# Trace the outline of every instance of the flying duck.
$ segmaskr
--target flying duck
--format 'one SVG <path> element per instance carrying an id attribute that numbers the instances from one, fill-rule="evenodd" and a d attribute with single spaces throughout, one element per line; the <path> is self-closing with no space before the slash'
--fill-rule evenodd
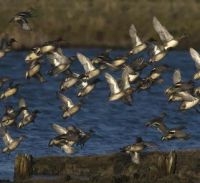
<path id="1" fill-rule="evenodd" d="M 13 151 L 20 145 L 22 141 L 25 137 L 26 136 L 21 136 L 17 138 L 12 138 L 9 133 L 5 127 L 0 127 L 0 134 L 4 142 L 5 146 L 2 150 L 3 153 L 9 153 Z"/>
<path id="2" fill-rule="evenodd" d="M 72 116 L 80 110 L 81 104 L 82 103 L 79 103 L 75 105 L 72 101 L 71 99 L 60 93 L 58 93 L 58 96 L 62 103 L 63 103 L 62 108 L 63 112 L 62 116 L 63 118 L 67 118 Z"/>
<path id="3" fill-rule="evenodd" d="M 168 31 L 159 21 L 156 17 L 153 17 L 153 26 L 155 30 L 158 34 L 160 38 L 163 43 L 164 49 L 166 50 L 170 48 L 172 48 L 178 45 L 178 40 L 173 37 Z"/>
<path id="4" fill-rule="evenodd" d="M 33 15 L 32 13 L 33 9 L 29 9 L 29 10 L 16 13 L 14 17 L 13 16 L 9 22 L 10 24 L 10 22 L 14 22 L 18 23 L 23 30 L 27 31 L 31 31 L 32 29 L 29 24 L 28 21 L 28 19 L 32 17 Z"/>
<path id="5" fill-rule="evenodd" d="M 120 88 L 117 82 L 114 77 L 110 74 L 109 73 L 105 73 L 105 77 L 110 89 L 110 92 L 109 101 L 114 101 L 122 98 L 125 94 L 123 90 L 121 89 Z"/>
<path id="6" fill-rule="evenodd" d="M 21 112 L 20 113 L 20 118 L 21 116 L 20 120 L 17 125 L 18 128 L 21 128 L 35 121 L 36 116 L 37 118 L 37 113 L 39 113 L 39 111 L 38 110 L 30 111 L 27 106 L 26 102 L 24 98 L 20 98 L 19 103 L 19 107 Z"/>
<path id="7" fill-rule="evenodd" d="M 85 74 L 88 78 L 89 79 L 97 77 L 100 73 L 100 70 L 94 67 L 94 66 L 89 58 L 84 55 L 80 53 L 77 53 L 77 57 L 80 62 L 82 65 L 85 71 Z"/>
<path id="8" fill-rule="evenodd" d="M 129 34 L 131 38 L 133 47 L 131 51 L 130 50 L 129 54 L 136 54 L 144 50 L 147 46 L 144 42 L 143 43 L 139 37 L 138 38 L 137 31 L 134 25 L 133 24 L 130 26 L 129 33 Z"/>

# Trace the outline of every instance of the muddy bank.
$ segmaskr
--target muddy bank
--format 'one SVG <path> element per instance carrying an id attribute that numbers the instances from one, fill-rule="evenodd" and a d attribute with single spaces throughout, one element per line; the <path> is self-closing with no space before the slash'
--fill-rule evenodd
<path id="1" fill-rule="evenodd" d="M 98 183 L 107 182 L 119 183 L 128 182 L 143 183 L 158 182 L 162 183 L 166 182 L 175 183 L 179 182 L 188 183 L 195 183 L 200 182 L 200 150 L 194 151 L 175 152 L 176 157 L 174 162 L 170 170 L 168 169 L 169 157 L 169 153 L 157 152 L 148 152 L 142 154 L 141 164 L 137 165 L 132 163 L 129 155 L 122 153 L 117 153 L 108 155 L 96 156 L 72 157 L 41 157 L 37 158 L 33 157 L 31 159 L 31 167 L 29 170 L 29 175 L 25 177 L 19 175 L 19 170 L 16 169 L 16 163 L 15 166 L 15 182 L 26 183 L 46 183 L 57 182 L 62 183 L 67 182 L 72 183 L 79 182 L 88 183 L 94 182 Z M 21 168 L 25 165 L 23 162 Z M 20 156 L 16 157 L 19 158 Z"/>
<path id="2" fill-rule="evenodd" d="M 188 37 L 182 41 L 178 48 L 184 48 L 186 49 L 191 46 L 196 47 L 200 44 L 200 37 L 199 33 L 200 29 L 200 15 L 199 11 L 200 7 L 200 2 L 195 0 L 173 0 L 168 1 L 148 0 L 123 0 L 125 1 L 117 0 L 75 0 L 61 0 L 57 1 L 51 0 L 45 0 L 41 1 L 35 0 L 22 0 L 18 1 L 8 0 L 0 2 L 0 32 L 3 33 L 7 32 L 9 33 L 18 40 L 17 48 L 28 48 L 59 37 L 63 37 L 64 41 L 63 46 L 72 47 L 118 47 L 129 48 L 131 44 L 128 32 L 130 25 L 134 23 L 142 40 L 147 40 L 151 37 L 158 39 L 158 37 L 153 29 L 152 22 L 153 16 L 157 16 L 164 26 L 165 25 L 174 36 L 181 36 L 185 33 Z M 26 10 L 31 7 L 35 8 L 34 17 L 30 19 L 30 23 L 33 29 L 31 32 L 22 31 L 16 23 L 8 23 L 12 16 L 16 14 L 17 12 Z"/>

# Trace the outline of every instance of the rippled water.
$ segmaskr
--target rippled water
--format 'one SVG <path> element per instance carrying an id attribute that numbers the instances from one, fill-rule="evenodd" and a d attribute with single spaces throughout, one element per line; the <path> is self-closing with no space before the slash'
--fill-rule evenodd
<path id="1" fill-rule="evenodd" d="M 173 103 L 168 103 L 167 99 L 164 94 L 164 90 L 172 83 L 172 76 L 173 72 L 163 73 L 164 83 L 153 86 L 150 91 L 144 91 L 134 94 L 134 101 L 133 106 L 128 106 L 120 102 L 108 102 L 108 86 L 105 81 L 103 74 L 100 76 L 101 82 L 98 83 L 95 90 L 85 98 L 85 102 L 81 110 L 76 115 L 69 119 L 64 120 L 60 117 L 62 113 L 59 107 L 61 103 L 55 96 L 63 76 L 51 77 L 46 74 L 49 69 L 49 63 L 43 63 L 42 69 L 47 79 L 46 83 L 41 84 L 37 81 L 33 79 L 29 80 L 24 79 L 26 66 L 24 59 L 27 52 L 14 52 L 8 54 L 6 57 L 0 60 L 0 76 L 10 76 L 17 83 L 22 83 L 20 91 L 16 96 L 12 97 L 5 101 L 0 101 L 0 111 L 3 115 L 5 103 L 12 104 L 16 106 L 19 98 L 24 96 L 30 109 L 37 109 L 41 111 L 34 123 L 27 126 L 23 129 L 17 129 L 13 126 L 8 129 L 14 138 L 24 133 L 27 137 L 17 150 L 9 155 L 4 154 L 0 154 L 0 179 L 8 178 L 12 180 L 14 162 L 15 156 L 19 153 L 28 153 L 34 156 L 57 155 L 65 155 L 61 150 L 55 147 L 48 148 L 49 139 L 54 137 L 56 134 L 51 128 L 51 123 L 57 123 L 63 126 L 74 124 L 85 130 L 94 129 L 95 133 L 90 140 L 86 143 L 85 147 L 76 153 L 75 155 L 103 154 L 112 152 L 119 151 L 119 148 L 134 142 L 136 136 L 141 136 L 146 140 L 154 141 L 158 144 L 160 150 L 183 149 L 192 149 L 200 147 L 200 118 L 200 114 L 193 109 L 183 112 L 178 111 L 179 104 Z M 162 112 L 166 112 L 168 115 L 165 121 L 169 127 L 174 127 L 178 125 L 183 125 L 187 127 L 187 131 L 191 134 L 191 138 L 187 141 L 182 141 L 178 140 L 165 142 L 161 142 L 160 137 L 160 133 L 151 128 L 146 128 L 144 124 L 150 119 L 160 114 Z M 175 68 L 180 68 L 182 72 L 182 76 L 183 80 L 191 80 L 195 68 L 188 52 L 180 52 L 172 51 L 161 62 L 169 65 Z M 75 55 L 78 51 L 90 57 L 95 56 L 103 51 L 99 49 L 65 49 L 64 54 L 68 56 Z M 77 102 L 76 89 L 74 88 L 64 93 L 74 101 Z M 116 57 L 124 54 L 125 50 L 114 50 L 111 55 Z M 83 71 L 82 67 L 77 60 L 72 67 L 77 71 Z M 143 75 L 148 74 L 149 68 L 143 71 Z M 3 144 L 1 139 L 0 146 L 2 148 Z M 120 70 L 115 73 L 121 75 Z M 196 82 L 197 87 L 200 84 Z"/>

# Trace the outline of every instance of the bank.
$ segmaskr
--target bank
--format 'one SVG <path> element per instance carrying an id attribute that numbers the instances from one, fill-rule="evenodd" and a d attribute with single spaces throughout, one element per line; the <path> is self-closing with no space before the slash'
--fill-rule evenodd
<path id="1" fill-rule="evenodd" d="M 132 164 L 130 156 L 124 153 L 116 153 L 104 155 L 96 155 L 76 157 L 59 156 L 55 156 L 33 157 L 30 155 L 19 154 L 16 158 L 15 162 L 14 181 L 16 183 L 67 183 L 108 183 L 132 183 L 130 182 L 139 183 L 169 183 L 196 183 L 200 182 L 200 150 L 190 150 L 186 151 L 160 152 L 144 152 L 141 156 L 141 164 Z M 170 158 L 173 157 L 173 160 Z"/>
<path id="2" fill-rule="evenodd" d="M 195 0 L 171 0 L 167 1 L 149 0 L 123 0 L 125 1 L 117 0 L 75 0 L 61 0 L 57 1 L 51 0 L 45 0 L 41 1 L 35 0 L 31 0 L 27 1 L 23 0 L 17 1 L 8 0 L 0 2 L 0 31 L 2 34 L 6 32 L 15 37 L 18 42 L 16 48 L 29 48 L 60 37 L 64 38 L 63 46 L 68 47 L 100 47 L 123 48 L 127 48 L 131 47 L 131 41 L 128 32 L 130 25 L 133 23 L 136 27 L 140 36 L 144 41 L 152 38 L 159 39 L 153 28 L 152 23 L 153 16 L 157 17 L 163 25 L 165 25 L 176 38 L 186 34 L 186 37 L 179 45 L 178 49 L 186 49 L 190 47 L 198 48 L 200 44 L 200 37 L 199 33 L 200 29 L 200 15 L 199 11 L 200 7 L 200 2 Z M 33 16 L 29 21 L 30 25 L 32 26 L 33 30 L 29 32 L 21 30 L 19 25 L 15 23 L 8 23 L 11 18 L 18 12 L 27 10 L 30 7 L 34 9 Z"/>

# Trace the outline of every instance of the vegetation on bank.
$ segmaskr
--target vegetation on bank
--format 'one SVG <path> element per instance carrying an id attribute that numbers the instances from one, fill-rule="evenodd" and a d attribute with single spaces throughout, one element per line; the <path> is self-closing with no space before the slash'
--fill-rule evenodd
<path id="1" fill-rule="evenodd" d="M 130 47 L 131 43 L 128 32 L 129 27 L 133 23 L 136 27 L 140 36 L 145 40 L 149 39 L 151 37 L 159 38 L 158 37 L 152 27 L 152 20 L 153 16 L 157 16 L 160 21 L 166 26 L 173 35 L 180 36 L 185 33 L 188 37 L 179 47 L 187 47 L 191 45 L 194 47 L 200 43 L 200 38 L 199 34 L 200 28 L 200 16 L 199 12 L 200 6 L 200 2 L 195 0 L 171 0 L 167 1 L 149 0 L 123 0 L 125 1 L 117 0 L 83 0 L 85 1 L 79 0 L 61 0 L 57 1 L 51 0 L 45 0 L 41 1 L 37 0 L 6 0 L 0 2 L 0 20 L 1 24 L 0 29 L 1 33 L 8 32 L 14 36 L 20 43 L 17 47 L 30 47 L 58 37 L 63 37 L 65 41 L 65 46 L 81 46 L 85 47 L 89 46 L 96 47 Z M 11 17 L 17 12 L 26 10 L 31 7 L 35 9 L 34 16 L 30 21 L 33 28 L 32 32 L 21 31 L 18 26 L 13 23 L 8 23 Z"/>
<path id="2" fill-rule="evenodd" d="M 132 164 L 130 156 L 124 153 L 119 153 L 104 155 L 99 155 L 76 157 L 49 156 L 34 158 L 36 157 L 28 158 L 31 156 L 23 155 L 17 156 L 15 163 L 15 176 L 14 178 L 15 182 L 26 183 L 51 183 L 49 182 L 58 183 L 63 183 L 67 182 L 72 183 L 100 183 L 104 182 L 115 183 L 133 183 L 131 182 L 140 183 L 170 183 L 197 183 L 200 179 L 200 159 L 198 150 L 194 151 L 174 151 L 174 159 L 172 159 L 169 152 L 154 152 L 142 153 L 141 158 L 141 164 Z"/>

